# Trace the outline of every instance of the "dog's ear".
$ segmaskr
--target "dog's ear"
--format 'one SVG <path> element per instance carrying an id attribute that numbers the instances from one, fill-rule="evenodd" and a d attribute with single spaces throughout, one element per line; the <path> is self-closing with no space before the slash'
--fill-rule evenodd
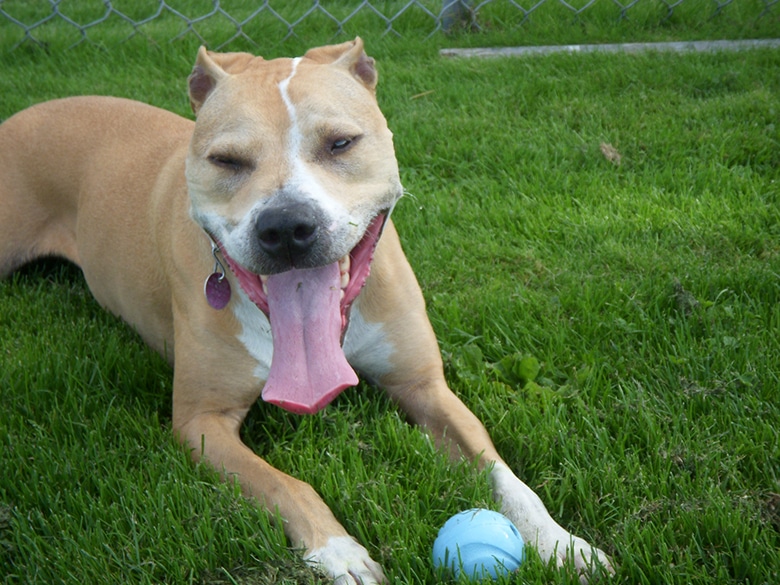
<path id="1" fill-rule="evenodd" d="M 189 93 L 192 108 L 196 115 L 205 100 L 220 80 L 231 74 L 236 74 L 245 70 L 251 62 L 263 58 L 256 57 L 248 53 L 216 53 L 208 51 L 202 45 L 198 52 L 195 65 L 188 79 Z"/>
<path id="2" fill-rule="evenodd" d="M 332 64 L 345 68 L 357 79 L 371 91 L 375 90 L 378 79 L 378 75 L 374 60 L 365 53 L 363 40 L 357 36 L 354 40 L 340 44 L 310 49 L 303 57 L 325 64 Z"/>
<path id="3" fill-rule="evenodd" d="M 219 81 L 228 75 L 213 59 L 205 47 L 201 46 L 199 49 L 194 67 L 188 79 L 188 88 L 191 106 L 194 113 L 197 114 L 200 108 Z"/>

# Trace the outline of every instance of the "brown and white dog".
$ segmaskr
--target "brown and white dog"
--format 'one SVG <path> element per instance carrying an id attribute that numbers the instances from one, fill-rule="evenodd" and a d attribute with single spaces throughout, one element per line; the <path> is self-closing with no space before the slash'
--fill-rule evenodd
<path id="1" fill-rule="evenodd" d="M 584 576 L 595 561 L 610 569 L 607 556 L 556 524 L 537 495 L 513 474 L 497 453 L 483 425 L 446 386 L 438 345 L 427 317 L 421 292 L 388 216 L 402 193 L 391 135 L 375 97 L 377 73 L 360 40 L 313 49 L 300 58 L 267 60 L 244 53 L 216 54 L 201 48 L 188 85 L 196 123 L 141 103 L 109 97 L 79 97 L 43 103 L 15 115 L 0 126 L 0 277 L 38 256 L 61 256 L 79 265 L 96 300 L 129 323 L 173 364 L 173 428 L 192 454 L 239 481 L 246 495 L 282 516 L 292 545 L 305 549 L 305 558 L 342 584 L 384 582 L 383 570 L 347 532 L 312 488 L 272 467 L 242 444 L 238 431 L 249 408 L 259 397 L 297 413 L 313 413 L 324 407 L 343 389 L 357 383 L 356 370 L 383 389 L 455 459 L 465 455 L 489 467 L 495 495 L 503 511 L 544 559 L 571 559 Z"/>

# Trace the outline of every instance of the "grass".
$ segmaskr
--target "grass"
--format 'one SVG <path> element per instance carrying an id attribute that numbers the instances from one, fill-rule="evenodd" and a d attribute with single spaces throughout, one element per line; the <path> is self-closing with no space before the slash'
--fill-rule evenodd
<path id="1" fill-rule="evenodd" d="M 246 47 L 268 51 L 269 45 L 295 46 L 316 39 L 329 40 L 340 34 L 396 38 L 430 38 L 431 42 L 441 42 L 443 35 L 436 33 L 436 17 L 442 9 L 442 0 L 386 0 L 358 8 L 363 1 L 321 2 L 316 8 L 310 0 L 291 0 L 260 3 L 243 0 L 220 0 L 220 12 L 215 13 L 213 0 L 169 0 L 161 10 L 159 0 L 112 0 L 110 11 L 101 0 L 65 0 L 58 3 L 55 19 L 49 2 L 29 2 L 25 0 L 3 0 L 2 9 L 7 15 L 31 29 L 27 39 L 24 27 L 13 24 L 1 16 L 4 32 L 0 47 L 35 41 L 46 47 L 68 46 L 85 42 L 111 47 L 130 38 L 165 42 L 173 38 L 201 36 L 214 48 L 227 43 L 233 49 Z M 490 2 L 470 2 L 478 8 L 472 21 L 454 26 L 447 44 L 462 46 L 603 42 L 622 42 L 774 37 L 778 35 L 780 9 L 769 0 L 742 0 L 738 2 L 643 0 L 639 2 L 589 2 L 585 0 L 529 2 L 525 4 L 494 0 Z M 260 46 L 248 39 L 262 39 Z"/>
<path id="2" fill-rule="evenodd" d="M 780 228 L 780 52 L 767 50 L 715 55 L 569 55 L 494 61 L 440 60 L 435 49 L 446 44 L 500 44 L 508 33 L 498 31 L 450 40 L 366 39 L 381 68 L 380 101 L 393 129 L 407 196 L 393 214 L 428 301 L 452 386 L 486 423 L 504 456 L 565 526 L 607 550 L 621 565 L 614 583 L 771 584 L 780 581 Z M 191 465 L 170 437 L 170 370 L 119 321 L 98 309 L 75 268 L 44 261 L 0 283 L 0 577 L 6 583 L 323 583 L 303 565 L 277 526 L 204 467 Z M 376 389 L 360 386 L 314 417 L 297 417 L 261 403 L 254 408 L 243 432 L 248 445 L 275 465 L 314 484 L 345 525 L 399 583 L 439 583 L 429 559 L 435 533 L 449 516 L 470 506 L 492 506 L 487 481 L 467 465 L 449 465 Z M 0 54 L 0 119 L 41 100 L 75 94 L 102 93 L 137 98 L 188 116 L 184 82 L 195 53 L 196 38 L 158 45 L 141 38 L 105 49 L 89 43 L 64 52 L 71 39 L 52 38 L 48 53 L 28 44 Z M 575 575 L 553 571 L 531 555 L 515 583 L 576 583 Z M 297 53 L 310 42 L 295 38 L 260 49 L 266 55 Z M 548 30 L 549 43 L 567 40 Z"/>

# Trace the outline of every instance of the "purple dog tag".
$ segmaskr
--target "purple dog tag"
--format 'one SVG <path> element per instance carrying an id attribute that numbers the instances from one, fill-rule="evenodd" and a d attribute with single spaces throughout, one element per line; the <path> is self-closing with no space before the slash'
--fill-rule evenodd
<path id="1" fill-rule="evenodd" d="M 229 302 L 231 297 L 231 287 L 229 282 L 224 273 L 214 272 L 206 280 L 204 286 L 204 291 L 208 304 L 213 308 L 217 310 L 221 310 L 225 308 Z"/>

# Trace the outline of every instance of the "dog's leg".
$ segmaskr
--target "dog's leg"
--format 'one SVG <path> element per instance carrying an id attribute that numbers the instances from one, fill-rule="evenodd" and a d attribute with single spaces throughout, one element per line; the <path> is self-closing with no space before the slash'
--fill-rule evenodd
<path id="1" fill-rule="evenodd" d="M 360 309 L 370 321 L 380 322 L 385 342 L 392 348 L 385 373 L 373 376 L 406 413 L 411 421 L 427 430 L 438 446 L 448 451 L 452 459 L 465 458 L 478 461 L 481 466 L 490 468 L 494 496 L 501 504 L 501 511 L 514 522 L 527 543 L 534 546 L 544 560 L 553 560 L 560 566 L 569 557 L 585 579 L 592 564 L 600 563 L 611 572 L 611 563 L 605 554 L 567 531 L 554 521 L 539 497 L 514 474 L 498 454 L 484 426 L 448 387 L 445 381 L 440 351 L 426 312 L 423 296 L 412 270 L 402 252 L 398 237 L 392 225 L 388 223 L 377 251 L 378 257 L 365 293 L 377 301 L 360 305 Z M 374 289 L 378 282 L 386 286 Z"/>
<path id="2" fill-rule="evenodd" d="M 245 384 L 252 378 L 251 370 L 225 373 L 224 365 L 230 356 L 219 354 L 228 343 L 211 343 L 207 353 L 200 350 L 203 345 L 191 341 L 205 334 L 190 328 L 187 336 L 178 335 L 176 345 L 173 405 L 173 427 L 178 439 L 188 447 L 194 461 L 205 460 L 228 481 L 238 481 L 244 494 L 272 513 L 277 513 L 284 521 L 285 531 L 293 546 L 303 548 L 306 560 L 328 574 L 340 585 L 375 585 L 385 580 L 380 566 L 370 558 L 368 552 L 349 535 L 312 487 L 276 469 L 252 452 L 240 439 L 239 430 L 246 414 L 259 395 L 259 389 Z"/>
<path id="3" fill-rule="evenodd" d="M 606 554 L 590 545 L 584 540 L 571 534 L 555 522 L 536 493 L 516 476 L 499 456 L 485 428 L 476 417 L 452 392 L 441 377 L 436 376 L 432 379 L 419 380 L 412 384 L 389 387 L 388 391 L 413 422 L 425 428 L 432 436 L 438 445 L 448 451 L 453 459 L 465 457 L 471 460 L 477 459 L 482 467 L 489 466 L 494 496 L 501 504 L 501 510 L 517 527 L 526 542 L 534 546 L 544 560 L 554 559 L 560 567 L 569 556 L 585 582 L 592 564 L 597 561 L 608 571 L 612 571 L 610 561 Z"/>
<path id="4" fill-rule="evenodd" d="M 425 428 L 440 447 L 448 451 L 453 459 L 465 458 L 478 461 L 482 467 L 490 467 L 494 496 L 501 504 L 502 512 L 516 524 L 526 542 L 534 546 L 544 560 L 553 559 L 560 566 L 568 556 L 585 578 L 593 563 L 600 563 L 611 572 L 611 563 L 605 554 L 567 531 L 554 521 L 539 497 L 514 474 L 498 454 L 484 426 L 448 387 L 445 381 L 441 357 L 436 338 L 428 320 L 422 295 L 410 267 L 401 254 L 395 253 L 391 269 L 376 267 L 377 279 L 393 283 L 395 288 L 382 296 L 385 314 L 398 315 L 396 319 L 381 319 L 378 311 L 376 318 L 382 321 L 384 330 L 393 348 L 391 372 L 378 377 L 380 384 L 408 415 L 410 421 Z M 383 236 L 387 250 L 398 250 L 395 231 L 389 228 Z"/>

